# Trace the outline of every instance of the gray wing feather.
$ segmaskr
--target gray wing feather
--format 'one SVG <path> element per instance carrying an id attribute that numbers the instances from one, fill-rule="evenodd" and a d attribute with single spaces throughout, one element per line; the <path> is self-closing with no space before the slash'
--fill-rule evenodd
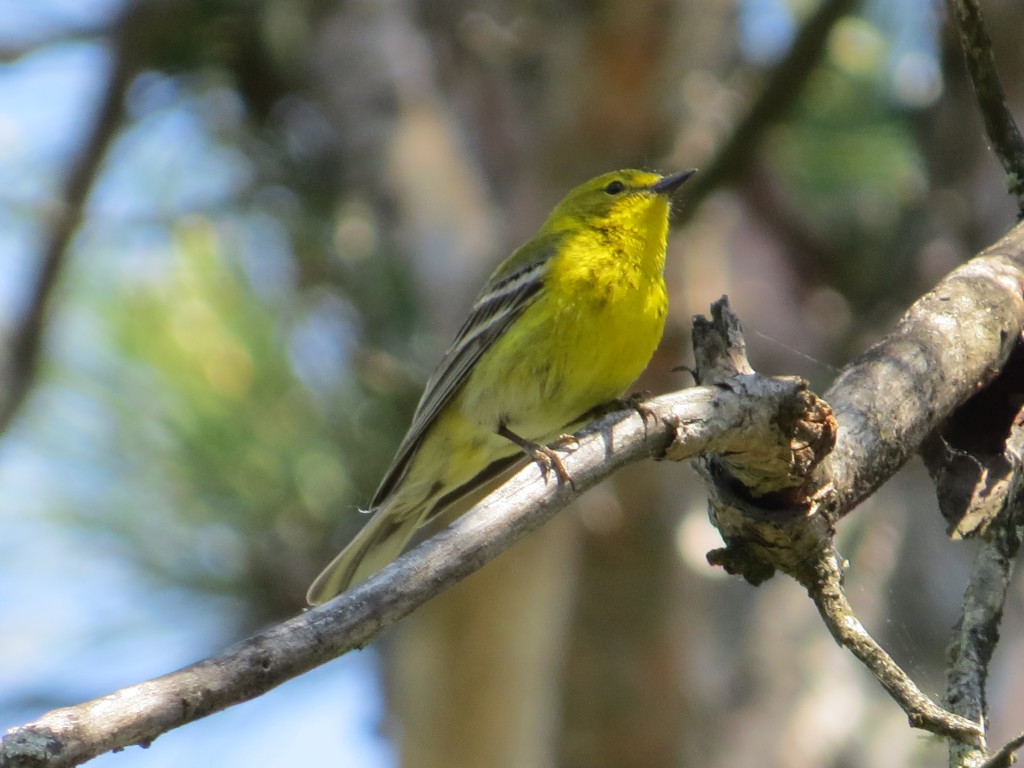
<path id="1" fill-rule="evenodd" d="M 445 406 L 455 397 L 470 375 L 476 362 L 509 328 L 535 300 L 543 285 L 540 275 L 547 261 L 545 253 L 545 258 L 534 260 L 501 279 L 482 294 L 428 382 L 414 414 L 412 423 L 370 504 L 371 510 L 380 506 L 401 482 L 428 429 Z"/>

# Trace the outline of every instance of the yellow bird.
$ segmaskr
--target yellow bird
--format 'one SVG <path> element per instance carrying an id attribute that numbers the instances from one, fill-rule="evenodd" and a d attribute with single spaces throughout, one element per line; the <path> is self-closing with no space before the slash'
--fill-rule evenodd
<path id="1" fill-rule="evenodd" d="M 556 206 L 536 236 L 515 251 L 492 273 L 458 334 L 427 383 L 408 430 L 371 503 L 372 519 L 314 581 L 307 594 L 308 603 L 318 606 L 376 572 L 399 555 L 417 527 L 466 494 L 496 476 L 525 454 L 567 479 L 556 454 L 544 445 L 590 410 L 620 396 L 646 366 L 660 341 L 667 313 L 667 295 L 663 276 L 671 196 L 695 171 L 690 170 L 665 177 L 637 170 L 623 170 L 599 176 L 574 189 Z"/>

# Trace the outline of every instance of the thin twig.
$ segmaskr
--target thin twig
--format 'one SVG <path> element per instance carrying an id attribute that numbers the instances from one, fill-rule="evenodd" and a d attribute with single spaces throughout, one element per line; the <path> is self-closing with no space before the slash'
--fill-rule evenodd
<path id="1" fill-rule="evenodd" d="M 1014 568 L 1014 562 L 1020 543 L 1018 530 L 1007 530 L 1008 526 L 999 525 L 990 538 L 978 552 L 964 599 L 964 605 L 948 673 L 946 700 L 951 709 L 979 723 L 985 724 L 987 716 L 986 687 L 989 663 L 998 640 L 1004 602 Z M 962 759 L 954 764 L 959 765 L 963 763 Z"/>
<path id="2" fill-rule="evenodd" d="M 56 204 L 41 254 L 39 271 L 28 295 L 27 307 L 18 324 L 10 334 L 0 377 L 0 434 L 6 431 L 34 383 L 38 370 L 44 328 L 59 275 L 67 256 L 72 235 L 81 221 L 90 189 L 110 145 L 119 130 L 125 93 L 137 70 L 137 56 L 130 50 L 134 42 L 131 31 L 123 28 L 135 15 L 128 11 L 119 22 L 111 67 L 90 129 L 69 170 L 62 198 Z"/>
<path id="3" fill-rule="evenodd" d="M 1024 219 L 1024 139 L 1006 105 L 1005 95 L 996 66 L 991 40 L 987 32 L 977 0 L 950 0 L 965 59 L 968 72 L 976 93 L 987 133 L 993 149 L 1006 172 L 1008 190 L 1017 198 L 1020 217 Z"/>
<path id="4" fill-rule="evenodd" d="M 983 745 L 983 731 L 981 725 L 944 709 L 931 701 L 869 634 L 854 613 L 843 589 L 839 555 L 830 547 L 819 560 L 816 579 L 805 586 L 830 632 L 839 644 L 846 648 L 868 668 L 907 715 L 911 726 L 973 744 Z"/>
<path id="5" fill-rule="evenodd" d="M 859 0 L 824 0 L 799 30 L 784 58 L 777 63 L 769 74 L 767 84 L 711 160 L 688 184 L 686 192 L 687 205 L 677 212 L 678 221 L 683 222 L 693 215 L 699 204 L 708 194 L 722 185 L 734 180 L 753 166 L 753 158 L 767 130 L 784 118 L 803 90 L 803 84 L 811 74 L 823 55 L 832 29 L 839 20 L 853 11 L 859 4 Z"/>
<path id="6" fill-rule="evenodd" d="M 1024 731 L 1012 739 L 983 763 L 978 766 L 978 768 L 1010 768 L 1014 762 L 1014 753 L 1024 747 Z"/>

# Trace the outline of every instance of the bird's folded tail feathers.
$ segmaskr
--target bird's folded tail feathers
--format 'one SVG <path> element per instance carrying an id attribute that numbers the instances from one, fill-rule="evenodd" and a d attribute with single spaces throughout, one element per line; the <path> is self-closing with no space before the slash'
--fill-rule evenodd
<path id="1" fill-rule="evenodd" d="M 355 537 L 316 578 L 308 590 L 306 597 L 308 604 L 316 606 L 326 602 L 355 584 L 364 580 L 384 567 L 399 556 L 421 521 L 423 515 L 414 509 L 399 510 L 383 509 L 378 511 Z"/>

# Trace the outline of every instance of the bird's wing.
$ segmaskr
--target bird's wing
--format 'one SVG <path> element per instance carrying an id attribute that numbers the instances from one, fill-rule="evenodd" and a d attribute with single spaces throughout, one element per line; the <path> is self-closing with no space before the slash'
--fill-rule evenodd
<path id="1" fill-rule="evenodd" d="M 559 242 L 554 237 L 529 242 L 513 254 L 492 276 L 474 304 L 471 312 L 427 383 L 417 407 L 410 427 L 403 440 L 370 505 L 371 510 L 378 508 L 400 484 L 427 431 L 465 383 L 479 359 L 509 328 L 536 299 L 543 286 L 543 278 L 548 262 Z"/>

